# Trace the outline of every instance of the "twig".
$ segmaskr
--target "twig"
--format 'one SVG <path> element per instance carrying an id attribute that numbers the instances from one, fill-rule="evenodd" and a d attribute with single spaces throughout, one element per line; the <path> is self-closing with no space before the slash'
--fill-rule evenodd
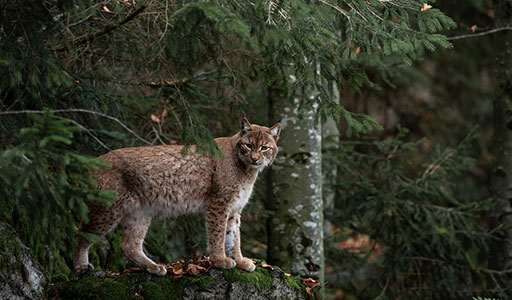
<path id="1" fill-rule="evenodd" d="M 68 113 L 72 112 L 83 113 L 87 113 L 97 115 L 114 121 L 141 141 L 146 144 L 150 146 L 154 146 L 154 144 L 143 138 L 136 133 L 126 125 L 118 119 L 112 116 L 99 112 L 91 110 L 85 109 L 60 109 L 58 110 L 52 110 L 52 112 L 57 113 Z M 179 160 L 192 163 L 198 165 L 200 165 L 208 169 L 213 172 L 216 172 L 212 167 L 207 164 L 182 157 L 182 156 L 166 151 L 160 149 L 158 150 L 169 155 Z M 26 114 L 31 113 L 40 114 L 44 114 L 44 111 L 38 110 L 22 110 L 18 111 L 0 111 L 0 115 L 19 114 Z M 76 121 L 69 119 L 72 123 L 76 124 Z M 90 134 L 90 130 L 86 132 Z M 110 150 L 110 148 L 105 148 Z"/>
<path id="2" fill-rule="evenodd" d="M 380 299 L 384 296 L 387 289 L 389 285 L 390 279 L 390 278 L 391 277 L 387 276 L 385 285 L 382 290 L 381 293 L 373 300 L 376 300 Z"/>
<path id="3" fill-rule="evenodd" d="M 161 87 L 165 87 L 176 86 L 176 87 L 189 81 L 189 78 L 186 77 L 181 79 L 166 80 L 164 79 L 158 81 L 144 82 L 146 81 L 139 82 L 131 81 L 117 80 L 106 78 L 96 78 L 85 76 L 76 75 L 72 74 L 73 77 L 83 80 L 83 79 L 92 80 L 96 80 L 108 82 L 117 84 L 137 86 L 148 86 L 156 88 Z"/>
<path id="4" fill-rule="evenodd" d="M 142 137 L 141 137 L 122 122 L 118 119 L 112 116 L 99 112 L 91 110 L 85 109 L 60 109 L 58 110 L 52 110 L 52 112 L 57 113 L 68 113 L 72 112 L 83 113 L 87 113 L 97 115 L 114 121 L 141 141 L 148 145 L 154 145 Z M 0 111 L 0 115 L 19 114 L 29 114 L 27 113 L 43 114 L 45 111 L 37 110 L 21 110 L 19 111 Z"/>
<path id="5" fill-rule="evenodd" d="M 72 41 L 71 40 L 71 44 L 76 46 L 79 45 L 89 42 L 95 39 L 96 38 L 111 32 L 112 31 L 118 28 L 132 20 L 146 9 L 148 5 L 146 4 L 145 4 L 130 14 L 124 19 L 122 21 L 115 25 L 109 25 L 102 29 L 101 31 L 94 33 L 88 35 L 77 39 Z M 64 46 L 54 50 L 60 52 L 62 51 L 66 51 L 68 47 Z"/>
<path id="6" fill-rule="evenodd" d="M 456 36 L 446 38 L 448 39 L 446 40 L 457 40 L 461 39 L 477 37 L 495 33 L 497 32 L 509 30 L 512 30 L 512 27 L 510 26 L 506 26 L 508 27 L 503 27 L 497 28 L 482 32 L 478 33 L 469 34 Z"/>

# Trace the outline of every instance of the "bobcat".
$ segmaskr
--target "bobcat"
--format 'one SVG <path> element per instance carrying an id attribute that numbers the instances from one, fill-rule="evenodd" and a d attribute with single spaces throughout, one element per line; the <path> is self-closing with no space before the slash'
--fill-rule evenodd
<path id="1" fill-rule="evenodd" d="M 241 122 L 241 130 L 233 136 L 214 139 L 225 158 L 215 158 L 205 154 L 180 155 L 183 145 L 167 145 L 118 149 L 99 157 L 112 164 L 112 168 L 104 168 L 93 174 L 100 190 L 116 190 L 119 198 L 111 207 L 89 204 L 89 223 L 82 227 L 83 232 L 104 236 L 119 223 L 122 225 L 122 251 L 129 259 L 149 272 L 158 275 L 165 275 L 167 271 L 164 265 L 156 264 L 143 253 L 143 242 L 152 217 L 162 215 L 176 216 L 189 213 L 204 212 L 208 236 L 208 248 L 211 262 L 215 267 L 229 269 L 236 266 L 250 272 L 256 268 L 251 260 L 242 256 L 240 245 L 240 214 L 249 199 L 258 174 L 264 167 L 271 165 L 278 152 L 277 143 L 280 132 L 280 122 L 269 128 L 252 124 L 244 117 Z M 91 243 L 81 236 L 77 236 L 78 243 L 74 255 L 74 268 L 77 273 L 94 267 L 88 262 L 88 251 Z M 191 152 L 196 149 L 192 145 Z"/>

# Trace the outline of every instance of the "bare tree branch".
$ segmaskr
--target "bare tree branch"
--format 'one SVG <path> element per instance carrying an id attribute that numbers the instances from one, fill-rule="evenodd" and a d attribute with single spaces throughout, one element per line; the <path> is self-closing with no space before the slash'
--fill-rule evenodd
<path id="1" fill-rule="evenodd" d="M 511 30 L 512 30 L 512 27 L 508 26 L 507 27 L 503 27 L 497 28 L 482 32 L 478 33 L 469 34 L 456 36 L 446 38 L 448 39 L 446 40 L 457 40 L 461 39 L 478 37 L 486 35 L 491 34 L 502 31 Z"/>

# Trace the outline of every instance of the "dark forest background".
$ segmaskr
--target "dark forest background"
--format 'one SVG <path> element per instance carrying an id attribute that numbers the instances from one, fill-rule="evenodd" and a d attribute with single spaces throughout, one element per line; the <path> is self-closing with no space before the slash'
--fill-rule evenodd
<path id="1" fill-rule="evenodd" d="M 197 144 L 200 151 L 218 155 L 212 137 L 233 135 L 239 128 L 240 116 L 244 112 L 252 123 L 269 126 L 282 119 L 283 129 L 279 157 L 272 168 L 262 173 L 242 219 L 242 243 L 245 256 L 264 259 L 296 275 L 320 278 L 330 299 L 470 299 L 477 296 L 511 299 L 512 250 L 511 163 L 508 158 L 512 146 L 511 47 L 512 1 L 465 0 L 455 1 L 378 0 L 258 1 L 86 0 L 60 1 L 0 0 L 0 221 L 13 226 L 36 260 L 42 264 L 50 282 L 68 281 L 72 274 L 72 255 L 75 235 L 82 222 L 87 222 L 87 200 L 110 205 L 116 193 L 95 190 L 89 171 L 106 165 L 93 157 L 121 147 L 175 143 Z M 157 260 L 166 262 L 207 252 L 202 216 L 154 220 L 144 248 Z M 91 261 L 97 268 L 119 271 L 131 265 L 119 251 L 120 233 L 117 229 L 104 240 L 89 236 L 98 242 L 89 253 Z"/>

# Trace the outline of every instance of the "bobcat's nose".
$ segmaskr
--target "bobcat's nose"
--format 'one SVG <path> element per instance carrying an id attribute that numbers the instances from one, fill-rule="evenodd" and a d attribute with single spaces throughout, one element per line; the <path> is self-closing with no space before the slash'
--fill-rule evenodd
<path id="1" fill-rule="evenodd" d="M 251 162 L 254 164 L 259 164 L 260 160 L 259 162 L 259 158 L 255 157 L 251 157 Z"/>

